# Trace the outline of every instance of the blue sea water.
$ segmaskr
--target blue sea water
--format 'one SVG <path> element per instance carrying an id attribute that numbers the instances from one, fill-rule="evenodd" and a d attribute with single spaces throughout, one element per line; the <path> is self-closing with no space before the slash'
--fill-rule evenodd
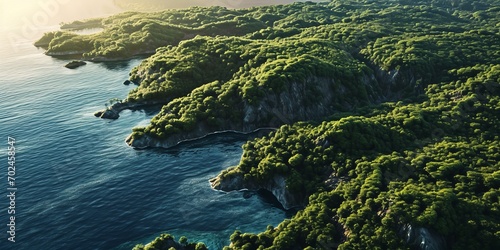
<path id="1" fill-rule="evenodd" d="M 223 193 L 212 190 L 208 181 L 222 170 L 239 162 L 245 138 L 226 135 L 221 135 L 168 150 L 151 149 L 138 151 L 127 146 L 123 141 L 134 126 L 147 124 L 155 111 L 124 111 L 119 119 L 112 121 L 95 118 L 92 113 L 103 108 L 107 101 L 113 98 L 123 98 L 135 86 L 126 86 L 121 83 L 127 79 L 129 70 L 140 63 L 140 59 L 113 63 L 89 63 L 81 68 L 70 70 L 63 67 L 67 60 L 55 59 L 44 55 L 42 50 L 36 48 L 28 41 L 13 44 L 0 39 L 0 249 L 131 249 L 136 243 L 146 243 L 163 232 L 174 234 L 178 238 L 184 234 L 189 240 L 203 241 L 212 249 L 218 249 L 227 244 L 230 234 L 235 230 L 250 232 L 264 231 L 267 225 L 276 225 L 286 217 L 283 211 L 255 195 L 248 197 L 239 192 Z M 7 140 L 9 136 L 16 139 L 15 208 L 15 243 L 8 242 L 9 218 Z"/>

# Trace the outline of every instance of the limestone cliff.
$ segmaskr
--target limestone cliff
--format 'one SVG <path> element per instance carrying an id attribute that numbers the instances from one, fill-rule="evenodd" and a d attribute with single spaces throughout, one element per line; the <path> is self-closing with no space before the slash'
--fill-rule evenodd
<path id="1" fill-rule="evenodd" d="M 158 101 L 153 101 L 145 102 L 147 101 L 139 102 L 129 102 L 125 100 L 126 101 L 120 101 L 115 103 L 109 107 L 103 110 L 95 112 L 94 116 L 105 119 L 118 119 L 119 117 L 120 112 L 127 109 L 133 110 L 138 109 L 149 106 L 159 105 L 163 104 L 162 102 Z"/>
<path id="2" fill-rule="evenodd" d="M 299 207 L 303 207 L 305 204 L 305 196 L 301 195 L 295 194 L 289 191 L 286 186 L 286 177 L 281 175 L 276 175 L 271 178 L 268 182 L 260 184 L 254 181 L 250 180 L 245 180 L 242 174 L 237 173 L 226 176 L 222 174 L 210 180 L 211 187 L 217 190 L 227 192 L 231 191 L 244 190 L 257 191 L 264 190 L 268 191 L 273 194 L 283 207 L 285 209 L 289 209 Z"/>

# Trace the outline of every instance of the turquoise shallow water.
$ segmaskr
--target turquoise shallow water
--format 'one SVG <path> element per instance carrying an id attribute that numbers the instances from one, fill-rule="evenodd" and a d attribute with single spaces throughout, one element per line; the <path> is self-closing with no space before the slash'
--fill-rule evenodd
<path id="1" fill-rule="evenodd" d="M 0 249 L 129 249 L 137 243 L 146 243 L 162 232 L 169 232 L 177 236 L 186 235 L 190 239 L 203 241 L 212 249 L 218 249 L 228 243 L 229 235 L 236 229 L 253 232 L 263 231 L 268 224 L 276 225 L 285 218 L 285 213 L 257 196 L 243 196 L 241 192 L 221 193 L 210 189 L 208 180 L 222 170 L 238 162 L 242 152 L 241 146 L 246 138 L 228 135 L 221 135 L 168 150 L 133 150 L 123 142 L 133 126 L 147 124 L 154 111 L 124 111 L 119 120 L 111 121 L 94 118 L 93 112 L 103 108 L 107 100 L 124 97 L 133 86 L 126 86 L 122 84 L 131 68 L 139 63 L 139 59 L 117 63 L 89 63 L 85 66 L 74 70 L 64 68 L 65 61 L 45 56 L 28 42 L 13 45 L 2 40 L 0 50 L 0 153 L 0 206 Z M 7 190 L 7 136 L 16 138 L 16 243 L 7 242 L 8 205 Z"/>

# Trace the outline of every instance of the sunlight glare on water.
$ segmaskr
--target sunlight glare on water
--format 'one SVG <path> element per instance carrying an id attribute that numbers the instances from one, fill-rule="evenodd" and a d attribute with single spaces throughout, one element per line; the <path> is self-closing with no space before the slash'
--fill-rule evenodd
<path id="1" fill-rule="evenodd" d="M 0 67 L 2 74 L 0 81 L 0 140 L 10 137 L 16 138 L 16 186 L 18 190 L 16 198 L 16 244 L 7 241 L 6 226 L 0 231 L 0 250 L 51 249 L 131 249 L 136 243 L 146 243 L 163 232 L 188 236 L 193 240 L 203 241 L 212 249 L 218 249 L 228 243 L 229 235 L 236 229 L 252 232 L 263 231 L 268 224 L 276 225 L 285 218 L 284 212 L 256 196 L 246 197 L 237 192 L 225 194 L 210 189 L 208 180 L 224 169 L 238 163 L 245 138 L 233 138 L 229 136 L 220 136 L 170 150 L 133 150 L 123 142 L 135 125 L 146 125 L 156 112 L 124 111 L 119 119 L 114 121 L 95 118 L 93 112 L 103 108 L 107 101 L 114 98 L 124 98 L 133 87 L 122 84 L 131 69 L 140 63 L 140 59 L 109 63 L 89 63 L 81 68 L 70 70 L 63 67 L 68 61 L 45 56 L 42 50 L 34 47 L 33 43 L 44 32 L 57 29 L 57 22 L 111 14 L 115 9 L 108 6 L 109 1 L 8 1 L 2 0 L 0 5 L 4 14 L 0 36 Z M 49 10 L 44 10 L 39 3 L 59 3 L 52 17 Z M 6 225 L 9 220 L 7 212 L 0 210 L 0 225 Z M 50 16 L 50 21 L 37 23 L 29 21 L 44 15 Z M 81 9 L 83 2 L 94 4 L 95 10 Z M 0 149 L 0 156 L 5 156 L 7 149 L 2 141 Z M 1 168 L 0 179 L 5 179 L 7 168 Z M 7 199 L 0 199 L 0 206 L 5 207 Z M 1 181 L 2 188 L 7 184 Z"/>

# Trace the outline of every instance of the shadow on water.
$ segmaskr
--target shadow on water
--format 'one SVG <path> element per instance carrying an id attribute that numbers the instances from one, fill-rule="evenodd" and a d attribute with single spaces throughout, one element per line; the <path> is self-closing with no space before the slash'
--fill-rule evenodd
<path id="1" fill-rule="evenodd" d="M 172 155 L 177 156 L 187 149 L 193 149 L 206 147 L 208 145 L 233 145 L 240 142 L 242 146 L 247 141 L 267 135 L 274 130 L 268 129 L 263 129 L 250 133 L 246 134 L 234 132 L 225 132 L 216 134 L 212 134 L 200 139 L 181 143 L 178 145 L 168 149 L 153 149 L 159 153 L 166 153 Z M 241 191 L 241 195 L 247 200 L 255 195 L 263 202 L 271 206 L 279 209 L 285 211 L 286 217 L 290 217 L 296 214 L 301 208 L 295 208 L 285 209 L 272 192 L 263 189 L 256 191 L 249 191 L 247 190 Z"/>
<path id="2" fill-rule="evenodd" d="M 189 149 L 202 148 L 207 146 L 205 145 L 217 145 L 215 144 L 229 145 L 240 142 L 243 145 L 247 141 L 260 137 L 267 135 L 275 129 L 261 129 L 256 131 L 248 133 L 244 133 L 233 131 L 226 131 L 209 134 L 201 138 L 195 139 L 188 141 L 181 142 L 174 146 L 166 149 L 160 148 L 153 149 L 153 150 L 164 153 L 170 154 L 177 155 L 184 150 Z"/>
<path id="3" fill-rule="evenodd" d="M 158 114 L 162 108 L 163 106 L 163 104 L 159 104 L 157 105 L 152 105 L 144 106 L 140 108 L 134 109 L 130 109 L 133 111 L 140 111 L 144 112 L 147 116 L 154 116 Z"/>
<path id="4" fill-rule="evenodd" d="M 285 210 L 281 203 L 278 200 L 271 192 L 267 190 L 262 189 L 256 192 L 257 196 L 258 194 L 259 199 L 268 204 L 269 204 L 274 207 L 278 208 L 282 210 Z"/>
<path id="5" fill-rule="evenodd" d="M 130 64 L 130 60 L 123 60 L 125 61 L 120 61 L 102 62 L 94 62 L 97 64 L 103 67 L 108 70 L 115 71 L 119 71 L 128 69 Z"/>
<path id="6" fill-rule="evenodd" d="M 174 156 L 179 156 L 183 152 L 187 150 L 197 149 L 206 147 L 208 145 L 233 145 L 236 143 L 241 143 L 242 146 L 246 140 L 251 139 L 251 136 L 246 134 L 233 133 L 227 132 L 228 133 L 215 134 L 211 135 L 198 139 L 186 142 L 182 142 L 177 145 L 170 148 L 160 148 L 136 149 L 142 152 L 142 150 L 153 151 L 157 153 L 161 153 L 168 154 Z"/>
<path id="7" fill-rule="evenodd" d="M 49 56 L 52 57 L 57 62 L 63 63 L 67 63 L 67 61 L 72 60 L 79 60 L 81 59 L 81 55 L 77 54 L 79 55 L 56 55 L 58 56 L 53 55 Z"/>
<path id="8" fill-rule="evenodd" d="M 238 142 L 242 145 L 247 141 L 267 135 L 274 130 L 268 129 L 263 129 L 250 133 L 246 134 L 234 132 L 226 132 L 208 135 L 208 136 L 195 140 L 181 143 L 173 147 L 166 149 L 162 148 L 146 149 L 144 150 L 155 152 L 161 154 L 168 154 L 174 156 L 180 156 L 184 151 L 189 150 L 206 147 L 208 145 L 233 145 Z M 300 208 L 285 209 L 275 196 L 270 191 L 262 189 L 258 191 L 249 191 L 247 190 L 241 191 L 241 195 L 247 200 L 255 195 L 262 201 L 272 207 L 285 211 L 287 217 L 293 216 Z M 145 149 L 137 149 L 141 151 Z"/>
<path id="9" fill-rule="evenodd" d="M 120 71 L 128 69 L 130 65 L 131 60 L 124 60 L 122 61 L 98 62 L 94 62 L 94 63 L 99 65 L 108 70 L 115 71 Z M 89 61 L 82 58 L 81 54 L 76 54 L 74 55 L 54 55 L 50 56 L 58 63 L 60 63 L 64 64 L 70 62 L 68 61 L 76 60 Z"/>
<path id="10" fill-rule="evenodd" d="M 297 213 L 300 209 L 301 208 L 295 208 L 285 209 L 283 206 L 274 195 L 273 193 L 269 191 L 264 189 L 261 189 L 257 191 L 242 191 L 242 194 L 245 199 L 249 199 L 255 195 L 263 202 L 271 206 L 279 209 L 285 211 L 286 217 L 291 217 Z"/>
<path id="11" fill-rule="evenodd" d="M 156 154 L 168 154 L 175 157 L 180 156 L 189 151 L 198 151 L 200 149 L 209 147 L 224 148 L 224 146 L 237 147 L 252 139 L 269 134 L 273 130 L 269 129 L 266 131 L 262 130 L 253 133 L 245 134 L 233 132 L 227 132 L 209 135 L 203 138 L 183 143 L 169 149 L 157 148 L 151 148 L 140 151 Z M 209 230 L 204 226 L 204 230 L 198 231 L 198 229 L 190 227 L 186 231 L 170 229 L 162 232 L 179 237 L 183 235 L 194 241 L 201 241 L 205 243 L 212 249 L 220 249 L 229 244 L 229 236 L 235 229 L 227 229 L 232 232 L 223 232 L 217 233 L 217 230 Z M 298 209 L 285 210 L 281 204 L 271 192 L 264 190 L 259 191 L 250 191 L 232 192 L 232 193 L 245 199 L 257 199 L 263 203 L 265 208 L 271 208 L 276 208 L 284 212 L 284 218 L 290 218 L 296 214 Z M 117 250 L 131 249 L 137 244 L 143 244 L 146 242 L 150 242 L 160 235 L 157 231 L 153 234 L 149 232 L 132 241 L 124 243 L 112 249 Z M 226 240 L 222 241 L 213 235 L 220 234 L 228 234 Z M 259 227 L 255 232 L 263 231 L 263 227 Z M 248 202 L 248 206 L 256 202 Z M 278 222 L 268 222 L 277 225 Z M 276 210 L 270 209 L 271 212 Z M 201 234 L 198 232 L 205 232 Z"/>
<path id="12" fill-rule="evenodd" d="M 86 59 L 83 59 L 81 54 L 77 54 L 73 55 L 52 55 L 51 57 L 55 59 L 56 61 L 60 61 L 61 63 L 65 63 L 70 60 L 75 60 L 90 61 L 108 70 L 113 71 L 121 71 L 129 69 L 132 62 L 136 60 L 142 60 L 146 59 L 149 55 L 145 55 L 135 56 L 129 59 L 110 61 L 94 61 Z"/>
<path id="13" fill-rule="evenodd" d="M 100 65 L 105 68 L 112 71 L 119 71 L 129 69 L 131 61 L 140 60 L 142 61 L 152 55 L 150 54 L 143 54 L 145 55 L 140 55 L 134 56 L 128 59 L 112 61 L 95 61 L 95 63 Z"/>

